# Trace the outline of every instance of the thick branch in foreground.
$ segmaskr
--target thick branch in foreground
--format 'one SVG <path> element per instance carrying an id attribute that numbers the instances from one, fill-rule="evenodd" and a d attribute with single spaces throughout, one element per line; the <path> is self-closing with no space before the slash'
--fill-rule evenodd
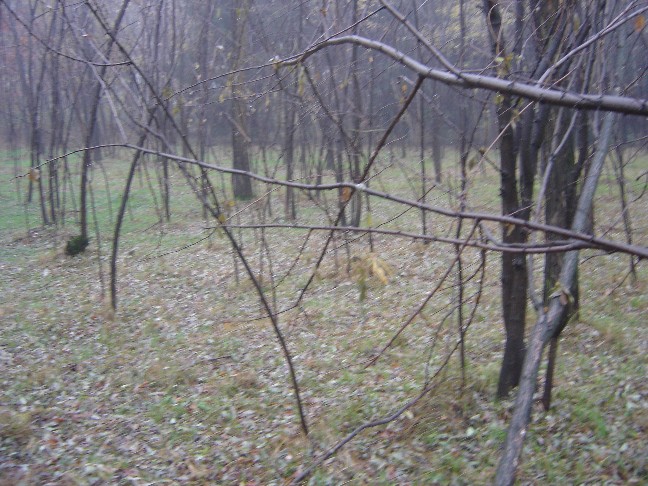
<path id="1" fill-rule="evenodd" d="M 479 88 L 524 98 L 553 105 L 570 107 L 576 109 L 609 111 L 637 115 L 648 116 L 648 100 L 612 95 L 603 95 L 583 94 L 571 91 L 565 91 L 540 87 L 532 84 L 485 75 L 460 71 L 458 74 L 434 68 L 422 63 L 389 45 L 382 42 L 355 35 L 349 35 L 330 39 L 314 46 L 298 56 L 278 62 L 276 66 L 287 66 L 302 62 L 320 50 L 333 45 L 354 44 L 382 53 L 415 72 L 420 76 L 432 79 L 450 85 L 454 85 L 466 88 Z"/>

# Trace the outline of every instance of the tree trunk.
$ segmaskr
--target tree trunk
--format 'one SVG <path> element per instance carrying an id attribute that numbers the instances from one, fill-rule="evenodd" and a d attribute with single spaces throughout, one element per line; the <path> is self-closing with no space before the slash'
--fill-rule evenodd
<path id="1" fill-rule="evenodd" d="M 241 87 L 243 80 L 242 73 L 236 72 L 231 79 L 232 93 L 231 110 L 233 168 L 247 172 L 251 171 L 248 150 L 246 115 L 246 106 L 243 99 L 244 94 Z M 237 71 L 244 54 L 244 47 L 246 42 L 247 18 L 249 10 L 249 0 L 243 0 L 239 2 L 231 1 L 231 30 L 234 47 L 232 53 L 232 71 Z M 232 174 L 232 187 L 234 198 L 246 200 L 253 197 L 251 179 L 245 175 L 239 174 Z"/>
<path id="2" fill-rule="evenodd" d="M 233 163 L 233 168 L 243 171 L 250 172 L 250 164 L 247 143 L 243 135 L 238 127 L 234 127 L 232 133 Z M 233 174 L 232 179 L 233 194 L 236 199 L 246 200 L 253 198 L 253 193 L 251 179 L 245 175 Z M 242 113 L 242 109 L 240 106 L 234 109 L 238 116 L 238 124 L 244 123 L 244 116 Z"/>
<path id="3" fill-rule="evenodd" d="M 526 316 L 527 292 L 527 264 L 523 255 L 503 252 L 502 259 L 501 288 L 502 310 L 506 336 L 506 341 L 496 397 L 503 398 L 518 385 L 525 353 L 525 344 L 524 340 Z M 511 124 L 513 108 L 513 99 L 508 95 L 500 95 L 497 108 L 498 127 L 501 133 L 500 144 L 500 185 L 502 214 L 519 216 L 520 206 L 518 194 L 517 173 L 517 156 L 515 147 L 514 132 Z M 492 53 L 497 57 L 506 55 L 503 48 L 504 40 L 501 30 L 501 18 L 497 4 L 491 0 L 483 0 L 492 44 Z M 505 225 L 502 229 L 502 239 L 505 244 L 525 243 L 527 239 L 526 234 L 519 226 Z"/>
<path id="4" fill-rule="evenodd" d="M 351 124 L 351 141 L 350 146 L 351 152 L 351 163 L 350 171 L 351 179 L 356 183 L 360 183 L 362 174 L 361 165 L 362 141 L 361 132 L 362 112 L 363 114 L 362 101 L 362 94 L 358 77 L 359 50 L 359 46 L 355 45 L 352 47 L 351 62 L 351 67 L 352 71 L 351 76 L 352 86 L 350 102 Z M 354 227 L 359 227 L 362 213 L 362 196 L 360 192 L 356 191 L 352 196 L 350 203 L 350 225 Z M 352 22 L 355 24 L 358 18 L 359 12 L 358 0 L 354 0 Z M 354 33 L 358 34 L 357 25 L 354 29 Z"/>
<path id="5" fill-rule="evenodd" d="M 286 167 L 286 179 L 289 181 L 294 178 L 294 144 L 295 122 L 295 109 L 289 98 L 289 94 L 285 92 L 284 99 L 284 155 Z M 289 220 L 296 220 L 296 215 L 295 196 L 293 187 L 286 187 L 285 208 L 285 217 Z"/>
<path id="6" fill-rule="evenodd" d="M 524 336 L 525 332 L 527 297 L 527 265 L 524 255 L 503 252 L 502 259 L 501 290 L 503 318 L 506 332 L 506 342 L 497 391 L 497 397 L 502 398 L 518 385 L 525 352 Z M 500 144 L 500 184 L 503 215 L 518 215 L 519 205 L 516 172 L 516 156 L 514 148 L 513 131 L 509 124 L 510 120 L 511 104 L 509 97 L 505 97 L 498 109 L 499 126 L 503 133 Z M 509 226 L 505 225 L 501 231 L 504 244 L 526 243 L 526 233 L 518 226 Z"/>
<path id="7" fill-rule="evenodd" d="M 567 310 L 566 294 L 560 290 L 552 298 L 546 313 L 542 309 L 534 327 L 525 358 L 520 386 L 516 399 L 515 407 L 504 448 L 498 467 L 495 484 L 504 486 L 513 485 L 528 426 L 539 367 L 544 347 L 555 333 Z M 607 153 L 610 134 L 615 116 L 611 113 L 606 113 L 595 156 L 584 183 L 579 199 L 571 229 L 578 232 L 584 231 L 588 224 L 594 196 Z M 576 277 L 579 254 L 578 250 L 566 253 L 559 280 L 561 289 L 570 289 Z"/>
<path id="8" fill-rule="evenodd" d="M 547 224 L 565 228 L 570 228 L 575 210 L 575 188 L 577 181 L 576 164 L 574 152 L 574 138 L 570 131 L 568 116 L 562 116 L 557 130 L 557 134 L 565 134 L 566 139 L 562 142 L 554 161 L 548 169 L 550 173 L 546 175 L 548 181 L 545 199 L 545 219 Z M 571 297 L 551 339 L 543 399 L 543 404 L 547 411 L 550 407 L 554 372 L 559 336 L 576 309 L 573 303 L 577 300 L 578 292 L 578 279 L 576 274 L 573 280 L 572 285 L 568 290 Z M 544 302 L 548 303 L 558 288 L 558 283 L 563 263 L 564 255 L 560 253 L 548 253 L 545 257 L 544 286 Z M 550 233 L 546 236 L 548 241 L 557 240 L 561 238 Z"/>

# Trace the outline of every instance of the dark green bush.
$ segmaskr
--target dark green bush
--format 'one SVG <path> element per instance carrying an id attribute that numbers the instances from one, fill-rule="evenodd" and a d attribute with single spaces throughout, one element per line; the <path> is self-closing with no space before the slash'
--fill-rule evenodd
<path id="1" fill-rule="evenodd" d="M 78 235 L 73 237 L 68 240 L 66 246 L 65 250 L 65 254 L 70 256 L 74 256 L 85 251 L 89 243 L 89 238 L 82 235 Z"/>

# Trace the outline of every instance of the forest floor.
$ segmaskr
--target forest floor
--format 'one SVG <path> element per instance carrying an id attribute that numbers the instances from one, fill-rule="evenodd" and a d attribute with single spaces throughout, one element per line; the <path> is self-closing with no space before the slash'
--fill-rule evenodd
<path id="1" fill-rule="evenodd" d="M 196 205 L 177 206 L 170 223 L 157 224 L 152 206 L 134 203 L 129 211 L 118 263 L 119 308 L 113 313 L 108 304 L 110 225 L 101 226 L 100 246 L 94 232 L 89 250 L 75 258 L 64 255 L 65 242 L 76 226 L 37 228 L 38 211 L 24 212 L 4 174 L 2 179 L 0 221 L 0 484 L 285 484 L 358 426 L 391 415 L 432 383 L 432 391 L 392 422 L 364 430 L 313 472 L 309 484 L 489 484 L 492 480 L 512 408 L 512 400 L 494 401 L 504 336 L 500 314 L 499 255 L 487 254 L 483 276 L 480 250 L 466 249 L 462 256 L 465 287 L 464 319 L 475 313 L 465 336 L 465 366 L 462 371 L 457 345 L 457 276 L 452 272 L 425 308 L 374 363 L 370 363 L 436 287 L 455 256 L 454 247 L 379 235 L 357 239 L 336 237 L 301 302 L 293 304 L 311 275 L 328 233 L 292 229 L 236 230 L 254 270 L 272 305 L 282 310 L 278 321 L 294 361 L 310 432 L 307 440 L 301 429 L 287 367 L 277 338 L 253 288 L 222 232 L 207 230 Z M 518 477 L 521 484 L 645 484 L 648 480 L 648 382 L 645 369 L 648 362 L 648 268 L 640 262 L 636 282 L 628 275 L 629 257 L 584 250 L 581 261 L 581 312 L 562 333 L 552 408 L 547 412 L 535 405 Z M 624 240 L 612 179 L 607 178 L 597 200 L 597 218 L 609 225 L 607 237 Z M 393 228 L 414 226 L 420 215 L 372 202 L 373 224 L 394 219 Z M 648 206 L 644 197 L 632 209 L 636 244 L 648 243 Z M 475 176 L 475 191 L 497 191 L 496 178 L 489 173 Z M 315 221 L 317 203 L 299 198 L 299 211 L 307 222 Z M 451 234 L 456 229 L 438 217 L 430 217 L 429 230 Z M 236 221 L 250 221 L 255 211 L 239 201 L 230 210 L 245 209 Z M 279 221 L 283 203 L 276 201 L 272 221 Z M 542 258 L 535 257 L 536 275 L 540 275 Z M 139 180 L 138 191 L 147 192 L 146 179 Z M 107 207 L 99 206 L 103 218 L 109 219 Z M 123 181 L 114 184 L 113 200 Z M 529 309 L 529 328 L 535 314 Z"/>

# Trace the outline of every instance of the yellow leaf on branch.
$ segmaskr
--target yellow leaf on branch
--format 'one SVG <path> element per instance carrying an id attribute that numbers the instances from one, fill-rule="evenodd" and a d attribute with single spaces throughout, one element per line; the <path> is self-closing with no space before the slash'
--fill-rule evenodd
<path id="1" fill-rule="evenodd" d="M 39 180 L 40 178 L 40 170 L 36 168 L 31 168 L 28 174 L 28 177 L 30 181 L 35 182 Z"/>

